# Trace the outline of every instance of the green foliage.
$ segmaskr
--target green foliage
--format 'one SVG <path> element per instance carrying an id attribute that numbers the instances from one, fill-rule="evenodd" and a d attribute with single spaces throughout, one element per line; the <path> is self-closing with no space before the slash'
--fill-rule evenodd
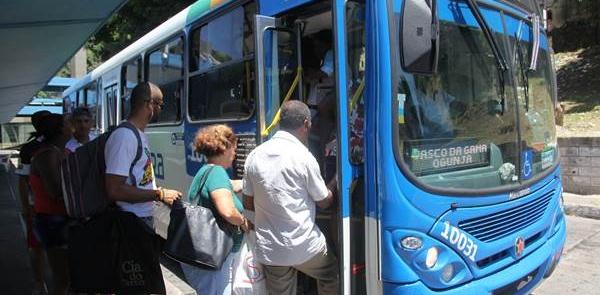
<path id="1" fill-rule="evenodd" d="M 41 98 L 45 98 L 50 97 L 50 94 L 48 92 L 44 91 L 38 91 L 38 93 L 33 97 Z"/>
<path id="2" fill-rule="evenodd" d="M 68 63 L 64 65 L 55 76 L 62 77 L 71 77 L 71 72 L 69 67 L 69 63 Z"/>
<path id="3" fill-rule="evenodd" d="M 113 15 L 103 27 L 86 43 L 88 70 L 92 70 L 102 63 L 168 19 L 194 2 L 194 0 L 129 0 L 126 5 L 119 10 L 117 14 Z"/>

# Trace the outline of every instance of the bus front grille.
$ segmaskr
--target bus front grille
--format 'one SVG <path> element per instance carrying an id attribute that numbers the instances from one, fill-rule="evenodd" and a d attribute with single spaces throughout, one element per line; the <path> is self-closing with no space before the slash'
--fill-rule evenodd
<path id="1" fill-rule="evenodd" d="M 489 242 L 497 240 L 512 234 L 538 221 L 543 215 L 555 191 L 553 190 L 546 193 L 540 197 L 527 203 L 505 210 L 501 211 L 485 216 L 465 220 L 458 223 L 459 227 L 474 237 L 484 242 Z"/>

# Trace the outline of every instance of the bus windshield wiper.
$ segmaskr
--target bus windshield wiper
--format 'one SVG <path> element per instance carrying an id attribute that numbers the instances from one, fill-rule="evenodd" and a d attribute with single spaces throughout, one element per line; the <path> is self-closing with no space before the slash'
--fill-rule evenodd
<path id="1" fill-rule="evenodd" d="M 539 51 L 540 45 L 540 17 L 536 14 L 532 14 L 534 15 L 531 15 L 533 35 L 532 50 L 531 59 L 529 67 L 529 70 L 534 71 L 536 70 Z"/>
<path id="2" fill-rule="evenodd" d="M 530 67 L 528 70 L 525 65 L 525 59 L 522 47 L 521 42 L 518 35 L 515 36 L 517 58 L 519 65 L 519 70 L 523 83 L 524 96 L 525 104 L 525 109 L 527 113 L 529 110 L 529 73 Z"/>
<path id="3" fill-rule="evenodd" d="M 504 114 L 506 105 L 505 104 L 505 73 L 508 69 L 506 60 L 502 54 L 497 42 L 493 35 L 478 6 L 474 0 L 465 0 L 469 8 L 474 16 L 491 48 L 493 54 L 495 58 L 498 72 L 498 77 L 499 81 L 502 110 L 502 114 Z"/>

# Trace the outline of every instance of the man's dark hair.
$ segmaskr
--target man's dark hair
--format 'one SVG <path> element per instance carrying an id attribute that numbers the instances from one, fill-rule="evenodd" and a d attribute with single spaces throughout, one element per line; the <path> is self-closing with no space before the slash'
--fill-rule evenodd
<path id="1" fill-rule="evenodd" d="M 145 103 L 150 101 L 153 99 L 152 95 L 157 93 L 161 93 L 159 88 L 154 84 L 149 82 L 141 82 L 134 87 L 132 91 L 130 100 L 132 113 L 134 112 L 141 106 Z"/>
<path id="2" fill-rule="evenodd" d="M 306 104 L 300 101 L 296 100 L 292 100 L 284 103 L 281 108 L 280 119 L 280 126 L 282 130 L 295 130 L 299 128 L 303 125 L 305 120 L 310 120 L 311 118 L 310 110 Z"/>
<path id="3" fill-rule="evenodd" d="M 54 140 L 55 138 L 63 134 L 64 119 L 63 115 L 51 113 L 44 117 L 44 122 L 45 126 L 41 132 L 44 137 L 44 141 L 47 142 Z"/>
<path id="4" fill-rule="evenodd" d="M 74 109 L 71 115 L 71 118 L 75 118 L 85 116 L 91 118 L 92 118 L 92 114 L 89 109 L 90 108 L 84 107 L 76 107 L 78 108 Z"/>
<path id="5" fill-rule="evenodd" d="M 51 112 L 46 110 L 42 110 L 34 113 L 31 117 L 31 122 L 36 132 L 40 132 L 41 131 L 40 129 L 44 126 L 43 121 L 44 117 L 45 117 L 51 114 Z"/>

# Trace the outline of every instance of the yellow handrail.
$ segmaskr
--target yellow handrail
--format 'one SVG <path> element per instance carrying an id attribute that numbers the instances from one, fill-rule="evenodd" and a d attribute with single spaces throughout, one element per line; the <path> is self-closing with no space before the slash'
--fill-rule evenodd
<path id="1" fill-rule="evenodd" d="M 299 67 L 298 66 L 296 76 L 285 97 L 281 104 L 282 104 L 289 100 L 297 87 L 299 83 L 302 74 L 303 68 Z M 273 118 L 273 119 L 270 125 L 263 130 L 262 130 L 261 134 L 263 137 L 267 137 L 274 127 L 279 123 L 280 119 L 280 117 L 281 107 L 280 107 Z"/>
<path id="2" fill-rule="evenodd" d="M 354 109 L 355 105 L 357 104 L 358 100 L 361 96 L 365 86 L 365 82 L 364 78 L 363 78 L 360 83 L 359 86 L 354 94 L 351 99 L 350 104 L 350 110 Z"/>

